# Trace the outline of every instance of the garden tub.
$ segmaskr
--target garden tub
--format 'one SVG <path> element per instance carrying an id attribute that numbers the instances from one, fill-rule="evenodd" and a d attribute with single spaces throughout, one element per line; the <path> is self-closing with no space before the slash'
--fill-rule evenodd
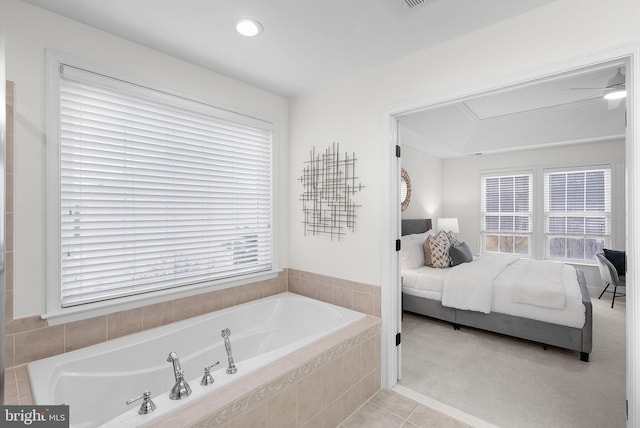
<path id="1" fill-rule="evenodd" d="M 361 313 L 310 298 L 287 292 L 105 342 L 85 348 L 30 363 L 28 369 L 35 405 L 69 404 L 71 427 L 78 428 L 117 426 L 121 427 L 146 426 L 176 413 L 212 393 L 318 340 L 331 334 L 364 317 Z M 188 397 L 178 400 L 169 399 L 169 394 L 175 382 L 173 367 L 166 359 L 171 352 L 176 352 L 192 393 Z M 142 395 L 143 391 L 150 391 L 156 410 L 143 416 L 137 413 L 142 400 L 127 405 L 126 400 Z M 237 373 L 227 375 L 228 358 L 221 332 L 224 328 L 231 331 L 229 338 Z M 207 386 L 199 385 L 205 369 L 219 360 L 219 365 L 210 370 L 216 382 Z"/>

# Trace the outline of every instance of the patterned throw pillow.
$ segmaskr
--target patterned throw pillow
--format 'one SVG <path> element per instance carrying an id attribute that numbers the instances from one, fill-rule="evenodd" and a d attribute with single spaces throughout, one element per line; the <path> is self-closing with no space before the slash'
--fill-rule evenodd
<path id="1" fill-rule="evenodd" d="M 426 265 L 436 268 L 448 268 L 451 264 L 451 259 L 449 255 L 449 251 L 450 243 L 448 233 L 442 231 L 433 236 L 429 236 L 425 242 L 424 246 L 425 252 L 425 264 L 429 261 L 431 264 Z"/>
<path id="2" fill-rule="evenodd" d="M 455 233 L 448 231 L 443 232 L 446 233 L 449 239 L 449 243 L 451 247 L 452 246 L 458 245 L 462 243 L 457 237 Z"/>

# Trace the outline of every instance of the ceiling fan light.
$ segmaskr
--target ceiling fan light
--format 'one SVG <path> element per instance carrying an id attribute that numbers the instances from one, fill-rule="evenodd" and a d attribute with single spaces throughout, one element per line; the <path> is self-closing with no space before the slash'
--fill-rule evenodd
<path id="1" fill-rule="evenodd" d="M 622 89 L 624 90 L 618 90 L 606 93 L 603 97 L 607 100 L 616 100 L 621 99 L 626 97 L 626 90 Z"/>

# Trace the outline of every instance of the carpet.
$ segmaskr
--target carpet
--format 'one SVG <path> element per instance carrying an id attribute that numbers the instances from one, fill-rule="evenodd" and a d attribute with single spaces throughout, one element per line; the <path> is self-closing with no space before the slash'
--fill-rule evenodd
<path id="1" fill-rule="evenodd" d="M 593 349 L 588 364 L 580 361 L 578 352 L 551 347 L 544 350 L 541 344 L 465 327 L 456 332 L 449 323 L 405 312 L 402 325 L 402 378 L 398 384 L 504 428 L 529 427 L 562 428 L 581 427 L 626 427 L 625 394 L 626 369 L 625 300 L 618 298 L 612 310 L 610 297 L 601 299 L 593 298 Z"/>

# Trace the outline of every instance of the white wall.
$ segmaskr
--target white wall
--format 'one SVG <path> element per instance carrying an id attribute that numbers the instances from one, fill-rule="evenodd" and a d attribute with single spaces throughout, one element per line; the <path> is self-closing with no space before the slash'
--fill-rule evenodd
<path id="1" fill-rule="evenodd" d="M 380 285 L 381 274 L 379 268 L 381 248 L 382 211 L 388 205 L 386 193 L 380 191 L 386 178 L 381 172 L 390 160 L 385 156 L 393 156 L 386 140 L 382 115 L 385 108 L 409 100 L 433 97 L 482 84 L 486 90 L 494 79 L 503 79 L 571 59 L 576 56 L 589 54 L 640 40 L 640 26 L 637 21 L 640 11 L 640 1 L 614 0 L 605 3 L 597 0 L 558 0 L 546 6 L 418 53 L 356 75 L 351 76 L 291 101 L 290 140 L 291 195 L 300 193 L 294 180 L 311 146 L 324 147 L 336 140 L 358 155 L 361 181 L 368 187 L 358 200 L 362 205 L 356 231 L 339 244 L 320 237 L 305 237 L 301 231 L 301 205 L 292 200 L 290 208 L 290 267 Z"/>
<path id="2" fill-rule="evenodd" d="M 6 38 L 7 79 L 15 81 L 15 254 L 15 277 L 14 310 L 16 318 L 44 313 L 45 306 L 45 58 L 45 48 L 53 48 L 113 68 L 117 68 L 142 79 L 188 95 L 207 100 L 215 105 L 270 120 L 277 124 L 277 154 L 278 192 L 282 201 L 276 209 L 279 215 L 276 227 L 280 245 L 277 250 L 281 267 L 287 267 L 288 161 L 288 100 L 229 78 L 206 70 L 48 12 L 20 1 L 0 1 L 0 27 Z"/>
<path id="3" fill-rule="evenodd" d="M 402 149 L 401 164 L 409 176 L 411 181 L 412 192 L 409 205 L 401 215 L 402 219 L 409 219 L 432 218 L 435 226 L 435 219 L 441 217 L 442 203 L 442 191 L 443 161 L 414 147 L 419 145 L 419 137 L 408 130 L 400 128 L 400 140 Z"/>

